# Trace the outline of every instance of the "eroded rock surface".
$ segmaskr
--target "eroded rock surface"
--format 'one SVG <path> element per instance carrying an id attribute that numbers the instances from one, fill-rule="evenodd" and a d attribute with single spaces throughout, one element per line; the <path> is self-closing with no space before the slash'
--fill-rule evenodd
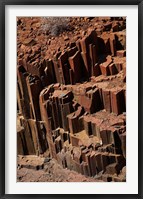
<path id="1" fill-rule="evenodd" d="M 17 73 L 17 97 L 18 107 L 17 122 L 17 147 L 18 155 L 18 181 L 91 181 L 101 180 L 102 181 L 126 181 L 126 97 L 126 18 L 122 17 L 82 17 L 52 18 L 25 17 L 23 18 L 17 18 L 17 44 L 18 48 Z M 46 169 L 54 174 L 49 178 L 47 176 Z M 58 172 L 63 167 L 61 176 L 58 180 Z M 45 163 L 46 158 L 51 160 Z M 70 178 L 68 175 L 75 176 Z M 23 172 L 27 172 L 25 176 Z M 32 169 L 30 174 L 29 169 Z"/>

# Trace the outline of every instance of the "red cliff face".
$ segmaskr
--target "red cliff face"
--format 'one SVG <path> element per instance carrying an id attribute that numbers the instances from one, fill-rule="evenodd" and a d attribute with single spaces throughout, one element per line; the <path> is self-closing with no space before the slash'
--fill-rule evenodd
<path id="1" fill-rule="evenodd" d="M 17 147 L 18 155 L 34 155 L 49 156 L 57 160 L 57 162 L 65 168 L 79 172 L 83 175 L 93 177 L 102 172 L 100 176 L 100 180 L 107 181 L 125 181 L 125 177 L 120 179 L 120 173 L 122 169 L 126 164 L 126 64 L 126 19 L 121 17 L 95 17 L 91 17 L 66 18 L 67 25 L 62 28 L 64 17 L 60 22 L 60 29 L 55 19 L 39 18 L 17 18 L 17 43 L 18 47 L 17 68 L 17 92 L 18 112 L 17 117 L 19 121 L 17 131 Z M 54 21 L 54 29 L 50 26 Z M 52 35 L 54 30 L 57 34 Z"/>

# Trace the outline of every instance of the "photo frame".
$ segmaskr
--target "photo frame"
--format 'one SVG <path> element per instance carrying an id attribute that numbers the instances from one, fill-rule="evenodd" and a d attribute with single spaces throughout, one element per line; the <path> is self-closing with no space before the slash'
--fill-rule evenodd
<path id="1" fill-rule="evenodd" d="M 143 30 L 143 25 L 142 27 L 143 19 L 143 1 L 129 0 L 114 1 L 112 0 L 107 1 L 103 0 L 97 1 L 99 0 L 93 1 L 94 0 L 86 1 L 82 0 L 74 1 L 69 1 L 67 2 L 63 0 L 57 1 L 58 0 L 50 1 L 51 0 L 45 1 L 46 0 L 40 1 L 29 1 L 25 0 L 21 1 L 15 0 L 8 0 L 4 1 L 0 1 L 0 25 L 1 23 L 0 40 L 1 45 L 0 48 L 1 61 L 0 72 L 0 131 L 1 129 L 0 138 L 0 198 L 23 198 L 25 197 L 30 198 L 34 197 L 41 198 L 52 197 L 50 198 L 64 197 L 68 197 L 72 198 L 76 197 L 81 197 L 110 198 L 143 198 L 143 192 L 142 188 L 143 184 L 143 174 L 142 170 L 143 164 L 143 156 L 142 152 L 143 148 L 143 138 L 142 133 L 143 125 L 142 121 L 143 115 L 143 91 L 142 93 L 143 87 L 143 82 L 142 78 L 143 72 L 142 66 L 143 62 L 142 58 L 143 38 L 142 40 Z M 112 5 L 116 6 L 120 5 L 125 6 L 132 6 L 136 5 L 138 8 L 138 78 L 138 136 L 138 194 L 116 194 L 112 193 L 108 194 L 78 194 L 71 194 L 55 194 L 57 193 L 49 194 L 27 194 L 27 190 L 24 190 L 25 194 L 7 194 L 5 190 L 7 185 L 5 178 L 6 174 L 6 167 L 11 165 L 6 165 L 5 163 L 8 158 L 6 152 L 7 147 L 6 143 L 7 135 L 6 137 L 7 123 L 7 114 L 8 108 L 7 104 L 10 99 L 5 98 L 7 89 L 8 91 L 7 82 L 7 77 L 6 72 L 8 72 L 8 69 L 6 65 L 6 58 L 7 60 L 6 53 L 7 55 L 5 43 L 7 42 L 7 34 L 5 30 L 6 14 L 5 16 L 6 5 L 20 6 L 31 5 L 66 5 L 70 7 L 72 5 L 95 5 L 99 6 L 99 5 L 103 6 Z M 103 187 L 104 190 L 104 184 Z"/>

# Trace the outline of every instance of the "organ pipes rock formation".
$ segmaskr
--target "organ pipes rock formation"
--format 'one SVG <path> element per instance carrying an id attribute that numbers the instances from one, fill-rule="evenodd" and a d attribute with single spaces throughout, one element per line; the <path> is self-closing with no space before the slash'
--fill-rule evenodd
<path id="1" fill-rule="evenodd" d="M 80 17 L 76 18 L 68 18 L 68 22 L 73 29 L 66 29 L 57 36 L 53 36 L 46 32 L 43 33 L 40 24 L 40 18 L 17 18 L 18 55 L 17 70 L 17 104 L 18 109 L 17 120 L 17 155 L 34 155 L 54 158 L 64 168 L 76 171 L 86 176 L 94 177 L 101 174 L 99 178 L 104 181 L 126 181 L 125 176 L 122 176 L 122 170 L 126 165 L 126 31 L 126 19 L 123 17 Z M 28 37 L 23 34 L 26 30 Z M 77 28 L 74 27 L 77 22 Z"/>

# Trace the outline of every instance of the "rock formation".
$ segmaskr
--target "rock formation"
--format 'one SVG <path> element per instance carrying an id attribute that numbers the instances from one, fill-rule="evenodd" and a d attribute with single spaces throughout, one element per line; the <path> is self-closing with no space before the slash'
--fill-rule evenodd
<path id="1" fill-rule="evenodd" d="M 58 35 L 52 35 L 53 29 L 49 30 L 42 29 L 42 23 L 48 23 L 48 19 L 34 18 L 17 18 L 17 44 L 18 48 L 17 75 L 17 106 L 18 112 L 17 116 L 18 120 L 17 137 L 17 151 L 18 155 L 41 155 L 56 159 L 59 164 L 64 168 L 76 171 L 86 176 L 94 177 L 101 173 L 100 179 L 104 181 L 126 181 L 125 176 L 120 175 L 122 170 L 126 165 L 126 19 L 122 17 L 88 17 L 68 18 L 66 27 L 59 29 Z M 53 20 L 50 19 L 49 24 Z"/>

